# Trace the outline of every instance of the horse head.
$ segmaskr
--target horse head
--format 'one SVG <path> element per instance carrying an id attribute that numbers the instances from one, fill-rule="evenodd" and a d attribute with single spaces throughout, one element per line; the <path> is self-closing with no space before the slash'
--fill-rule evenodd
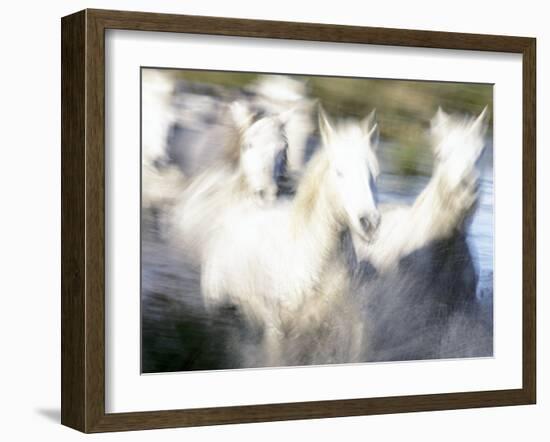
<path id="1" fill-rule="evenodd" d="M 319 123 L 321 136 L 329 163 L 328 179 L 333 190 L 332 194 L 343 212 L 348 225 L 354 235 L 366 242 L 371 241 L 380 223 L 380 215 L 377 205 L 377 196 L 376 182 L 379 172 L 379 167 L 376 155 L 376 149 L 378 134 L 378 125 L 374 122 L 375 118 L 374 111 L 361 121 L 343 121 L 336 125 L 330 122 L 324 111 L 320 108 L 319 115 Z"/>
<path id="2" fill-rule="evenodd" d="M 276 198 L 278 190 L 277 178 L 282 172 L 286 163 L 286 157 L 288 146 L 283 119 L 278 116 L 260 117 L 254 114 L 242 103 L 236 102 L 231 105 L 231 113 L 239 131 L 239 166 L 244 180 L 251 191 L 260 201 L 270 202 Z"/>

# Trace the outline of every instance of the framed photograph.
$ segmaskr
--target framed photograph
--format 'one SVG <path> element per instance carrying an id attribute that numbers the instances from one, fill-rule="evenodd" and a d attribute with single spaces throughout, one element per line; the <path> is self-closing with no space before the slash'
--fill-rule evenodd
<path id="1" fill-rule="evenodd" d="M 84 432 L 97 432 L 530 404 L 536 401 L 535 288 L 536 275 L 535 38 L 97 10 L 87 10 L 62 18 L 62 423 Z"/>

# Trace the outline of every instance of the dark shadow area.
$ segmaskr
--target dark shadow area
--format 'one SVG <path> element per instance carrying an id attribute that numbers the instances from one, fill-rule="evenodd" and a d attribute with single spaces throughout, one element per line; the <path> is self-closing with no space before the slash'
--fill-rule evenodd
<path id="1" fill-rule="evenodd" d="M 478 278 L 473 259 L 464 235 L 458 231 L 452 238 L 429 245 L 403 258 L 395 270 L 363 286 L 366 317 L 365 321 L 369 343 L 369 361 L 395 361 L 492 356 L 492 300 L 480 300 L 476 295 Z"/>

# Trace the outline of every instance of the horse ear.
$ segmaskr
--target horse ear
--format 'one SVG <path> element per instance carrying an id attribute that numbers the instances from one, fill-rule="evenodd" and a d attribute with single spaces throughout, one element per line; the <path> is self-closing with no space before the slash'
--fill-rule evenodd
<path id="1" fill-rule="evenodd" d="M 472 132 L 476 135 L 481 139 L 481 143 L 478 144 L 478 148 L 475 153 L 478 158 L 484 150 L 485 144 L 483 140 L 488 128 L 488 108 L 486 105 L 483 110 L 475 120 L 472 124 Z"/>
<path id="2" fill-rule="evenodd" d="M 294 106 L 282 112 L 277 115 L 277 117 L 280 122 L 283 126 L 288 124 L 288 123 L 292 118 L 293 114 L 297 111 L 297 106 Z"/>
<path id="3" fill-rule="evenodd" d="M 369 131 L 368 130 L 367 136 L 370 142 L 370 146 L 373 151 L 376 151 L 378 147 L 379 143 L 380 136 L 380 132 L 378 123 L 375 123 Z"/>
<path id="4" fill-rule="evenodd" d="M 232 119 L 236 126 L 240 131 L 246 130 L 252 123 L 254 118 L 254 114 L 250 111 L 247 105 L 240 101 L 235 101 L 230 106 L 230 112 Z"/>
<path id="5" fill-rule="evenodd" d="M 485 107 L 478 117 L 476 119 L 472 125 L 472 129 L 476 131 L 481 135 L 479 136 L 484 136 L 487 130 L 488 124 L 488 106 L 485 106 Z"/>
<path id="6" fill-rule="evenodd" d="M 278 114 L 277 117 L 281 123 L 283 125 L 287 125 L 289 122 L 297 112 L 301 110 L 301 106 L 302 107 L 300 103 L 294 105 L 288 109 Z"/>
<path id="7" fill-rule="evenodd" d="M 361 127 L 363 131 L 365 134 L 369 134 L 371 128 L 375 125 L 376 121 L 376 109 L 373 109 L 361 122 Z"/>
<path id="8" fill-rule="evenodd" d="M 430 133 L 432 137 L 434 144 L 434 154 L 437 156 L 441 155 L 437 146 L 443 138 L 447 132 L 448 127 L 451 117 L 439 106 L 435 114 L 432 118 L 430 124 Z"/>
<path id="9" fill-rule="evenodd" d="M 322 106 L 320 104 L 318 108 L 319 122 L 319 128 L 322 139 L 325 145 L 328 145 L 333 133 L 333 128 Z"/>
<path id="10" fill-rule="evenodd" d="M 305 113 L 309 114 L 315 106 L 319 105 L 317 99 L 303 99 L 292 105 L 289 109 L 288 109 L 278 114 L 278 118 L 283 125 L 287 125 L 292 119 L 296 115 L 301 113 Z"/>
<path id="11" fill-rule="evenodd" d="M 434 116 L 431 120 L 431 128 L 432 132 L 440 129 L 444 127 L 448 124 L 450 117 L 441 107 L 438 107 L 438 108 L 435 115 Z"/>

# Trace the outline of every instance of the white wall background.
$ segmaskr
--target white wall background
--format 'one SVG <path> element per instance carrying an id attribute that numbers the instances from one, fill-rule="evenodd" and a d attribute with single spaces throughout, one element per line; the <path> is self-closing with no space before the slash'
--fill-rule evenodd
<path id="1" fill-rule="evenodd" d="M 438 0 L 367 2 L 344 0 L 333 2 L 282 0 L 271 2 L 236 0 L 171 1 L 167 0 L 148 1 L 87 0 L 36 2 L 5 2 L 2 9 L 0 86 L 1 132 L 0 202 L 0 263 L 2 282 L 0 294 L 3 300 L 0 323 L 2 356 L 0 364 L 0 434 L 3 440 L 45 439 L 61 441 L 84 439 L 83 435 L 59 425 L 60 389 L 60 23 L 60 17 L 86 7 L 345 24 L 533 36 L 538 38 L 538 273 L 538 340 L 539 370 L 538 405 L 532 406 L 351 418 L 110 434 L 94 436 L 95 440 L 182 440 L 279 440 L 283 438 L 329 440 L 346 437 L 363 439 L 444 441 L 484 440 L 548 440 L 550 430 L 547 420 L 550 413 L 550 384 L 545 374 L 550 368 L 549 324 L 543 313 L 550 306 L 545 294 L 550 290 L 550 276 L 543 271 L 550 265 L 550 232 L 542 227 L 550 223 L 550 205 L 544 191 L 550 187 L 550 174 L 543 175 L 550 167 L 550 152 L 543 148 L 550 144 L 550 130 L 546 124 L 550 117 L 550 85 L 542 79 L 550 78 L 550 31 L 545 2 L 530 0 L 508 4 L 465 0 L 451 3 Z"/>

